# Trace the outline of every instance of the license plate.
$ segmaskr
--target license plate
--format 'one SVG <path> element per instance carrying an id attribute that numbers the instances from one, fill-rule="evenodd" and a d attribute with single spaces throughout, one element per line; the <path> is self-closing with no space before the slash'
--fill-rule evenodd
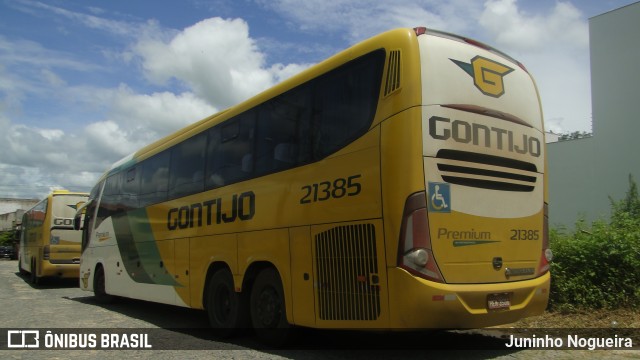
<path id="1" fill-rule="evenodd" d="M 510 293 L 501 293 L 499 294 L 491 294 L 487 296 L 487 308 L 490 310 L 500 310 L 509 309 L 511 305 L 510 298 Z"/>

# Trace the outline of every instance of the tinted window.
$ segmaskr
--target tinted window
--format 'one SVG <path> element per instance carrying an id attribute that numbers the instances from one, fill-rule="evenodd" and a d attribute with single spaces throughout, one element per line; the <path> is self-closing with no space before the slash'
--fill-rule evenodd
<path id="1" fill-rule="evenodd" d="M 311 119 L 311 112 L 309 107 L 310 99 L 309 87 L 301 87 L 277 97 L 260 106 L 257 128 L 256 159 L 255 166 L 256 174 L 260 175 L 286 169 L 300 164 L 309 162 L 311 158 L 309 142 L 309 123 Z"/>
<path id="2" fill-rule="evenodd" d="M 142 207 L 167 200 L 167 196 L 169 179 L 169 171 L 170 151 L 165 151 L 143 161 L 139 166 L 141 174 L 140 175 L 140 182 L 139 205 Z"/>
<path id="3" fill-rule="evenodd" d="M 378 50 L 355 60 L 321 77 L 314 82 L 313 125 L 313 136 L 312 141 L 315 158 L 323 158 L 338 150 L 362 135 L 368 130 L 374 117 L 379 95 L 381 78 L 385 55 L 384 50 Z"/>
<path id="4" fill-rule="evenodd" d="M 133 167 L 125 170 L 123 178 L 121 203 L 125 209 L 130 209 L 138 207 L 138 198 L 140 183 L 140 179 L 139 172 L 137 167 Z"/>
<path id="5" fill-rule="evenodd" d="M 106 179 L 99 206 L 95 227 L 99 226 L 102 221 L 108 217 L 115 215 L 121 210 L 123 210 L 120 206 L 122 183 L 122 173 L 117 173 L 110 176 Z"/>
<path id="6" fill-rule="evenodd" d="M 97 223 L 106 217 L 131 208 L 141 207 L 192 194 L 290 168 L 321 159 L 337 151 L 362 135 L 368 130 L 374 117 L 378 98 L 385 53 L 382 49 L 365 55 L 293 89 L 177 145 L 116 174 L 110 176 L 106 181 L 97 218 Z"/>
<path id="7" fill-rule="evenodd" d="M 191 138 L 175 146 L 171 150 L 171 157 L 169 177 L 169 198 L 176 198 L 204 191 L 204 173 L 205 153 L 207 137 L 205 132 Z"/>
<path id="8" fill-rule="evenodd" d="M 212 128 L 209 133 L 209 143 L 207 149 L 208 158 L 206 184 L 208 189 L 222 186 L 247 179 L 252 177 L 254 173 L 254 163 L 255 161 L 253 152 L 254 144 L 255 122 L 255 111 L 250 111 L 231 120 Z"/>

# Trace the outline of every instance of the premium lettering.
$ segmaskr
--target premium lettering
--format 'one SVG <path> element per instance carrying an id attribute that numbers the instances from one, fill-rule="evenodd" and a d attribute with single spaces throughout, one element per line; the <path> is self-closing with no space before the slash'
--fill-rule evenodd
<path id="1" fill-rule="evenodd" d="M 473 229 L 466 231 L 452 231 L 446 228 L 439 228 L 437 234 L 438 239 L 468 240 L 491 240 L 491 233 L 486 231 L 476 231 Z"/>

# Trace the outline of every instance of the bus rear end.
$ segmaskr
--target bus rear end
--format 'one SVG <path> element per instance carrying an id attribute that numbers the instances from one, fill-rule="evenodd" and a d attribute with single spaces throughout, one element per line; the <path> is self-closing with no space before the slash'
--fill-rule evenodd
<path id="1" fill-rule="evenodd" d="M 398 251 L 397 267 L 391 270 L 390 278 L 395 290 L 391 288 L 392 320 L 394 327 L 421 328 L 425 327 L 454 328 L 482 327 L 513 322 L 523 317 L 542 313 L 547 305 L 550 276 L 548 272 L 551 254 L 548 249 L 544 135 L 540 102 L 534 81 L 523 66 L 509 57 L 481 43 L 448 34 L 417 28 L 422 89 L 421 123 L 422 129 L 422 155 L 424 170 L 424 191 L 415 192 L 407 198 L 403 212 Z"/>
<path id="2" fill-rule="evenodd" d="M 77 278 L 79 275 L 81 232 L 74 231 L 74 218 L 76 213 L 76 209 L 82 206 L 87 200 L 87 194 L 79 193 L 69 193 L 57 191 L 53 194 L 52 198 L 51 211 L 50 234 L 47 245 L 46 238 L 43 250 L 42 275 L 66 278 Z"/>

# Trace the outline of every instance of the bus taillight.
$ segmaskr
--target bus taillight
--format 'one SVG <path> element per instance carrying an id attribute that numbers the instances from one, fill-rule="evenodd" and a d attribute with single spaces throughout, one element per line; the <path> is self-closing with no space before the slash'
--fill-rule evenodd
<path id="1" fill-rule="evenodd" d="M 545 203 L 543 210 L 543 241 L 542 252 L 539 266 L 537 275 L 539 276 L 542 275 L 548 271 L 550 267 L 550 263 L 553 258 L 553 254 L 551 249 L 549 245 L 548 216 L 548 204 Z"/>
<path id="2" fill-rule="evenodd" d="M 416 36 L 419 36 L 425 34 L 427 32 L 427 28 L 425 27 L 416 27 L 415 26 L 414 31 L 416 34 Z"/>
<path id="3" fill-rule="evenodd" d="M 445 282 L 435 260 L 431 247 L 430 233 L 427 214 L 426 203 L 426 197 L 424 192 L 419 192 L 408 197 L 405 204 L 401 230 L 401 234 L 398 259 L 398 266 L 417 276 L 433 281 L 440 282 Z"/>
<path id="4" fill-rule="evenodd" d="M 50 258 L 50 247 L 49 245 L 45 245 L 43 248 L 43 260 L 49 260 Z"/>

